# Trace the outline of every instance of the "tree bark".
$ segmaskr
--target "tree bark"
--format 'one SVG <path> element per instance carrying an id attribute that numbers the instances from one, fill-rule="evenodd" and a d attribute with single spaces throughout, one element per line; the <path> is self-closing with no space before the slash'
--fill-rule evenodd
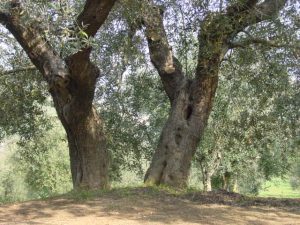
<path id="1" fill-rule="evenodd" d="M 90 56 L 91 48 L 84 46 L 81 50 L 65 59 L 60 58 L 44 37 L 43 32 L 36 21 L 30 21 L 30 16 L 24 17 L 20 1 L 11 1 L 10 8 L 7 12 L 0 11 L 0 21 L 13 35 L 25 51 L 32 62 L 41 73 L 49 86 L 49 92 L 51 93 L 58 116 L 66 131 L 68 140 L 73 184 L 74 188 L 83 188 L 88 189 L 107 188 L 109 184 L 108 178 L 109 158 L 106 145 L 106 141 L 103 129 L 103 124 L 92 103 L 94 96 L 96 81 L 100 74 L 99 70 L 90 60 Z M 90 37 L 94 36 L 106 19 L 111 9 L 114 4 L 115 0 L 87 0 L 83 10 L 76 20 L 76 24 L 80 25 L 86 34 Z"/>
<path id="2" fill-rule="evenodd" d="M 203 177 L 203 190 L 204 192 L 208 192 L 212 191 L 211 178 L 212 175 L 209 173 L 205 173 L 205 175 Z"/>
<path id="3" fill-rule="evenodd" d="M 108 178 L 108 169 L 109 163 L 105 137 L 103 131 L 103 126 L 101 121 L 95 109 L 93 108 L 87 112 L 87 117 L 83 119 L 77 123 L 73 124 L 67 124 L 66 130 L 69 146 L 71 166 L 72 178 L 74 186 L 75 187 L 83 188 L 88 189 L 105 188 L 109 187 Z"/>
<path id="4" fill-rule="evenodd" d="M 94 96 L 96 81 L 99 75 L 99 71 L 97 67 L 91 63 L 88 57 L 90 50 L 84 50 L 66 59 L 66 63 L 70 78 L 67 88 L 55 85 L 50 90 L 58 116 L 64 127 L 66 132 L 68 141 L 72 179 L 74 188 L 93 189 L 102 188 L 109 188 L 108 172 L 109 164 L 109 157 L 106 144 L 106 140 L 103 128 L 103 123 L 92 103 Z"/>
<path id="5" fill-rule="evenodd" d="M 211 179 L 217 168 L 219 167 L 221 159 L 221 155 L 219 151 L 217 150 L 215 145 L 210 152 L 207 154 L 210 154 L 209 160 L 205 155 L 201 155 L 197 157 L 196 156 L 196 160 L 199 164 L 201 169 L 203 185 L 203 191 L 206 192 L 211 191 L 212 189 Z"/>
<path id="6" fill-rule="evenodd" d="M 237 175 L 235 175 L 234 178 L 234 180 L 232 188 L 232 192 L 238 193 L 239 192 L 238 179 Z"/>
<path id="7" fill-rule="evenodd" d="M 223 190 L 230 191 L 230 187 L 231 177 L 232 174 L 229 172 L 225 172 L 223 175 Z"/>
<path id="8" fill-rule="evenodd" d="M 144 26 L 150 54 L 150 58 L 160 77 L 165 91 L 170 100 L 171 106 L 171 111 L 168 119 L 162 131 L 158 145 L 149 168 L 145 176 L 145 183 L 150 184 L 164 184 L 176 187 L 182 187 L 186 186 L 192 159 L 194 155 L 199 142 L 202 136 L 210 114 L 218 81 L 218 76 L 220 65 L 225 55 L 229 48 L 230 41 L 240 32 L 248 26 L 274 17 L 287 1 L 285 0 L 278 0 L 277 4 L 274 4 L 273 0 L 267 0 L 257 5 L 258 0 L 248 0 L 243 3 L 238 3 L 229 7 L 224 11 L 208 15 L 202 23 L 198 39 L 199 44 L 198 61 L 194 79 L 188 80 L 182 70 L 182 66 L 179 61 L 173 54 L 172 48 L 169 44 L 163 21 L 163 11 L 150 0 L 143 0 L 141 20 Z M 226 27 L 220 23 L 226 21 Z"/>

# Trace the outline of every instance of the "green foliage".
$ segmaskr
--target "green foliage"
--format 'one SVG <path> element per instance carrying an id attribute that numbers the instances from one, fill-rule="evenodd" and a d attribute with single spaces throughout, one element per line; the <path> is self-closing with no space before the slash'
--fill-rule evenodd
<path id="1" fill-rule="evenodd" d="M 42 107 L 46 99 L 46 94 L 44 91 L 44 85 L 39 78 L 40 76 L 37 72 L 30 70 L 15 73 L 15 74 L 0 75 L 0 101 L 1 106 L 0 111 L 0 138 L 6 136 L 16 134 L 20 135 L 23 139 L 29 139 L 33 135 L 40 132 L 40 130 L 48 126 L 48 122 L 44 115 L 44 111 Z M 17 70 L 19 68 L 23 68 L 22 62 L 18 61 L 17 56 L 12 63 L 13 70 Z M 20 54 L 20 59 L 24 55 Z M 1 74 L 1 66 L 0 68 L 0 74 Z M 17 66 L 14 64 L 20 64 Z M 26 67 L 25 63 L 24 67 Z"/>
<path id="2" fill-rule="evenodd" d="M 64 131 L 62 127 L 55 124 L 53 128 L 34 137 L 29 141 L 20 145 L 13 156 L 13 162 L 17 168 L 25 174 L 25 181 L 30 190 L 30 194 L 34 197 L 46 197 L 54 194 L 66 192 L 66 191 L 71 189 L 71 179 L 67 145 Z"/>
<path id="3" fill-rule="evenodd" d="M 155 90 L 160 87 L 159 81 L 150 74 L 144 73 L 137 73 L 127 78 L 119 90 L 112 91 L 108 89 L 105 90 L 107 97 L 100 107 L 105 110 L 101 111 L 106 125 L 106 129 L 108 133 L 109 148 L 112 158 L 112 174 L 115 179 L 120 178 L 122 170 L 136 171 L 142 177 L 145 169 L 144 164 L 151 158 L 153 149 L 154 149 L 167 112 L 168 104 L 167 100 L 163 94 L 159 94 Z"/>
<path id="4" fill-rule="evenodd" d="M 22 201 L 26 200 L 28 195 L 27 191 L 27 187 L 24 181 L 22 172 L 21 174 L 13 168 L 8 168 L 10 169 L 2 170 L 0 173 L 0 204 L 3 203 L 11 202 Z"/>
<path id="5" fill-rule="evenodd" d="M 31 140 L 15 142 L 9 145 L 13 149 L 8 152 L 7 147 L 3 151 L 8 153 L 6 159 L 1 162 L 5 168 L 0 171 L 0 194 L 1 202 L 13 201 L 37 198 L 42 198 L 69 191 L 72 187 L 67 144 L 65 138 L 65 134 L 62 127 L 54 123 L 52 128 L 30 138 Z"/>
<path id="6" fill-rule="evenodd" d="M 152 69 L 144 65 L 148 63 L 148 59 L 144 51 L 145 44 L 142 40 L 143 36 L 138 33 L 138 27 L 132 27 L 131 22 L 136 19 L 138 10 L 136 12 L 130 8 L 132 1 L 120 1 L 117 5 L 118 7 L 111 14 L 103 30 L 99 35 L 99 43 L 95 50 L 94 60 L 100 61 L 100 65 L 102 76 L 99 80 L 95 98 L 95 102 L 104 120 L 111 157 L 111 177 L 116 181 L 121 181 L 122 171 L 127 171 L 137 173 L 140 181 L 143 176 L 145 171 L 145 165 L 151 157 L 166 116 L 169 105 L 165 94 L 158 90 L 163 90 L 160 81 L 156 76 Z"/>
<path id="7" fill-rule="evenodd" d="M 216 187 L 222 187 L 222 176 L 226 171 L 238 177 L 241 193 L 257 193 L 265 179 L 289 174 L 299 145 L 298 139 L 299 135 L 300 116 L 299 111 L 300 104 L 299 99 L 299 84 L 295 81 L 293 72 L 289 72 L 289 67 L 283 54 L 279 51 L 259 50 L 255 48 L 248 48 L 232 52 L 222 66 L 220 81 L 213 109 L 205 135 L 196 157 L 196 161 L 200 163 L 199 168 L 204 169 L 216 174 L 215 180 L 219 182 Z"/>
<path id="8" fill-rule="evenodd" d="M 2 203 L 20 201 L 27 199 L 27 188 L 26 184 L 24 180 L 24 175 L 23 171 L 17 170 L 15 166 L 11 162 L 11 158 L 17 147 L 15 138 L 10 138 L 12 139 L 5 140 L 4 144 L 1 145 L 0 154 L 0 204 Z"/>

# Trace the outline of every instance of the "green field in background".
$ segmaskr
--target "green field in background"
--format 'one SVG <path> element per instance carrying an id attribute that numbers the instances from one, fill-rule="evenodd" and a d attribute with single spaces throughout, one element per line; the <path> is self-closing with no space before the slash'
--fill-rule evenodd
<path id="1" fill-rule="evenodd" d="M 263 188 L 261 192 L 260 190 L 259 196 L 262 197 L 268 197 L 287 198 L 300 198 L 300 189 L 295 190 L 293 189 L 292 188 L 288 179 L 286 180 L 279 178 L 275 178 L 270 181 L 266 182 L 263 186 Z"/>

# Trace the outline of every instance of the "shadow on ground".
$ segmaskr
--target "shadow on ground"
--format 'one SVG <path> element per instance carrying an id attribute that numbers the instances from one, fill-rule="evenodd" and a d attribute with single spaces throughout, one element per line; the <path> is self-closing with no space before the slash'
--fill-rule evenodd
<path id="1" fill-rule="evenodd" d="M 84 219 L 99 221 L 101 218 L 108 222 L 98 224 L 124 224 L 120 221 L 132 221 L 132 223 L 123 223 L 127 224 L 208 224 L 300 224 L 300 199 L 276 199 L 250 198 L 236 194 L 224 192 L 218 192 L 205 194 L 201 193 L 191 193 L 184 195 L 176 195 L 163 192 L 154 191 L 150 188 L 136 188 L 125 192 L 115 191 L 106 193 L 89 200 L 59 199 L 53 199 L 46 201 L 34 201 L 9 205 L 0 206 L 0 224 L 40 224 L 75 224 L 75 220 Z M 120 223 L 113 223 L 114 220 Z"/>

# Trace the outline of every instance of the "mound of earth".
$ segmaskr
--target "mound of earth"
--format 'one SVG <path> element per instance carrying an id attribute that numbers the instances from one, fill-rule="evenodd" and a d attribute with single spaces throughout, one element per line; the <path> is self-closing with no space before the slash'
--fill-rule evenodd
<path id="1" fill-rule="evenodd" d="M 253 198 L 248 197 L 234 193 L 230 193 L 222 191 L 206 193 L 197 192 L 185 194 L 176 194 L 165 191 L 160 191 L 150 188 L 135 188 L 133 189 L 119 189 L 106 192 L 73 194 L 46 200 L 34 201 L 0 206 L 0 225 L 6 225 L 19 224 L 17 225 L 34 224 L 73 225 L 136 225 L 140 224 L 147 225 L 188 225 L 203 224 L 207 225 L 218 224 L 292 224 L 300 224 L 300 199 Z"/>

